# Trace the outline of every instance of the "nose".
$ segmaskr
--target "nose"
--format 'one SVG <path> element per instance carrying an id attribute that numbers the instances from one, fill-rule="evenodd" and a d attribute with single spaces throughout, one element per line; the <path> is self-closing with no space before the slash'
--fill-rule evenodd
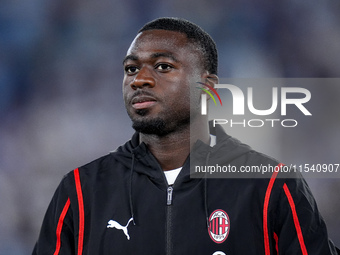
<path id="1" fill-rule="evenodd" d="M 146 87 L 151 87 L 151 88 L 155 86 L 155 81 L 150 71 L 147 67 L 142 67 L 136 75 L 134 79 L 131 84 L 131 87 L 134 89 Z"/>

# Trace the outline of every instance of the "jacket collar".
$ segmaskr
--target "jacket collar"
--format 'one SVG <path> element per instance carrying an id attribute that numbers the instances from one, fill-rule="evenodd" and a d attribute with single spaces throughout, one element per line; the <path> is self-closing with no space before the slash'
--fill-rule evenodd
<path id="1" fill-rule="evenodd" d="M 190 176 L 190 165 L 197 164 L 202 166 L 210 164 L 225 164 L 233 160 L 241 155 L 250 151 L 250 147 L 241 143 L 237 140 L 226 134 L 224 130 L 221 126 L 217 125 L 214 128 L 211 122 L 210 124 L 210 132 L 212 135 L 216 135 L 216 146 L 211 147 L 200 140 L 196 142 L 179 175 L 176 180 L 175 185 L 181 183 L 185 185 L 196 183 L 198 179 L 204 177 L 204 173 L 195 177 L 196 179 L 192 179 Z M 148 149 L 145 143 L 139 141 L 139 133 L 136 132 L 126 144 L 118 148 L 115 154 L 116 155 L 116 159 L 120 161 L 129 168 L 131 167 L 131 162 L 132 154 L 134 154 L 135 160 L 134 166 L 132 166 L 135 172 L 146 175 L 154 182 L 163 187 L 167 187 L 167 183 L 163 171 L 160 166 L 160 165 L 156 159 Z"/>

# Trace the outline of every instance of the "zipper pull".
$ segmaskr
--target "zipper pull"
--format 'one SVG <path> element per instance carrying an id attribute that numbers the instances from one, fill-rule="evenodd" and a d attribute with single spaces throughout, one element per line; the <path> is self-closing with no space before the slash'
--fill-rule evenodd
<path id="1" fill-rule="evenodd" d="M 172 203 L 172 199 L 173 187 L 171 186 L 170 185 L 167 189 L 167 205 L 171 205 Z"/>

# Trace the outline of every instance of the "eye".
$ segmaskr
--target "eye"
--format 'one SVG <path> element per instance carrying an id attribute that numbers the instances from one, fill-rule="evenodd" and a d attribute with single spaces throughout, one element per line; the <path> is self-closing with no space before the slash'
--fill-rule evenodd
<path id="1" fill-rule="evenodd" d="M 171 65 L 163 63 L 159 63 L 161 64 L 156 65 L 156 69 L 162 71 L 168 71 L 172 69 L 173 67 Z"/>
<path id="2" fill-rule="evenodd" d="M 135 66 L 127 66 L 124 68 L 126 73 L 129 74 L 134 74 L 138 72 L 139 70 L 139 68 Z"/>

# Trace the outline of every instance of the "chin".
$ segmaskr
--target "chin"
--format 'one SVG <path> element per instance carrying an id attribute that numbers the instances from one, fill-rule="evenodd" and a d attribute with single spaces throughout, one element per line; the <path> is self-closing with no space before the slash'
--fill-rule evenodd
<path id="1" fill-rule="evenodd" d="M 133 124 L 132 127 L 138 132 L 145 134 L 151 134 L 159 136 L 164 136 L 170 133 L 172 131 L 167 130 L 166 126 L 167 126 L 164 120 L 160 118 L 156 118 L 152 119 L 147 119 L 137 120 L 133 120 Z"/>

